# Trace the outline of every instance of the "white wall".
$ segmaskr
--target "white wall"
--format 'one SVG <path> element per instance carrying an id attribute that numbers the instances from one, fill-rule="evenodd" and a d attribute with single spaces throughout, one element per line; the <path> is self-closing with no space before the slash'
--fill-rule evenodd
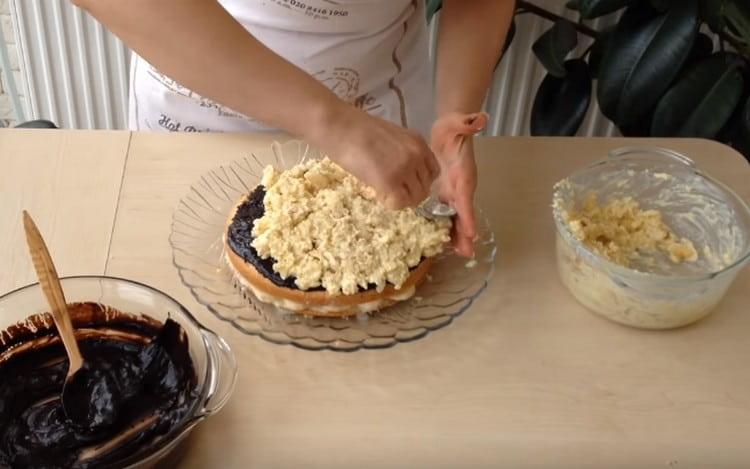
<path id="1" fill-rule="evenodd" d="M 73 6 L 69 0 L 1 0 L 5 13 L 3 20 L 5 25 L 9 2 L 20 43 L 16 53 L 16 67 L 20 50 L 20 88 L 28 90 L 25 100 L 30 118 L 48 118 L 63 127 L 80 128 L 124 128 L 126 124 L 128 52 L 122 43 L 86 14 Z M 495 80 L 488 97 L 487 108 L 492 117 L 487 133 L 494 135 L 529 135 L 529 114 L 537 88 L 545 73 L 531 51 L 531 44 L 551 23 L 528 13 L 516 18 L 517 32 L 512 46 L 495 74 Z M 599 113 L 594 102 L 579 134 L 584 135 L 611 135 L 614 127 Z M 565 9 L 563 0 L 535 0 L 536 4 L 574 19 L 575 13 Z M 577 52 L 582 52 L 587 44 L 584 40 Z"/>
<path id="2" fill-rule="evenodd" d="M 73 5 L 70 0 L 10 0 L 10 9 L 19 42 L 20 66 L 24 86 L 27 91 L 27 102 L 30 117 L 48 119 L 65 128 L 126 128 L 127 80 L 129 53 L 122 43 L 89 15 Z"/>
<path id="3" fill-rule="evenodd" d="M 10 4 L 10 0 L 0 0 L 0 20 L 4 36 L 3 39 L 5 41 L 8 51 L 11 69 L 17 85 L 23 82 L 20 70 L 18 48 L 11 19 Z M 15 124 L 15 117 L 12 100 L 8 90 L 8 78 L 3 70 L 0 74 L 0 126 L 9 126 Z M 19 93 L 22 103 L 25 99 L 23 90 L 19 89 Z"/>

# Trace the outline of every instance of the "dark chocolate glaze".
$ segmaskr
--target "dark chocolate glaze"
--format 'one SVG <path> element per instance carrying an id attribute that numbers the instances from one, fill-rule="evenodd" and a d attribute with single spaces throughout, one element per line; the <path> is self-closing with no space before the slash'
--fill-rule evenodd
<path id="1" fill-rule="evenodd" d="M 115 311 L 91 303 L 71 304 L 71 312 L 99 310 L 78 341 L 87 365 L 65 387 L 65 408 L 60 398 L 67 373 L 68 363 L 64 350 L 53 328 L 39 329 L 33 326 L 25 330 L 22 323 L 4 331 L 0 345 L 0 467 L 83 468 L 109 466 L 153 444 L 155 438 L 166 433 L 182 421 L 190 413 L 197 401 L 196 377 L 183 328 L 170 319 L 162 327 L 154 319 L 122 313 L 104 324 L 104 317 L 111 319 Z M 90 452 L 92 448 L 105 444 L 135 426 L 140 428 L 110 449 Z M 80 333 L 85 322 L 73 314 L 75 327 Z M 48 320 L 40 315 L 29 323 L 47 324 Z"/>
<path id="2" fill-rule="evenodd" d="M 228 229 L 227 238 L 229 247 L 241 258 L 252 265 L 266 278 L 278 286 L 293 289 L 297 289 L 295 282 L 296 278 L 290 277 L 283 279 L 273 268 L 273 258 L 262 259 L 252 245 L 254 239 L 252 231 L 255 220 L 261 218 L 265 211 L 263 200 L 266 192 L 264 186 L 258 185 L 244 201 L 238 207 Z"/>
<path id="3" fill-rule="evenodd" d="M 264 205 L 265 187 L 259 184 L 251 193 L 238 207 L 228 229 L 227 235 L 228 245 L 241 258 L 255 267 L 258 272 L 277 286 L 293 289 L 300 289 L 295 285 L 296 278 L 292 276 L 284 279 L 273 269 L 274 260 L 270 257 L 263 260 L 252 245 L 254 239 L 252 231 L 255 220 L 261 218 L 265 211 Z M 324 291 L 324 287 L 315 287 L 305 291 Z M 367 289 L 375 289 L 376 285 L 370 284 Z M 359 291 L 365 291 L 360 286 Z"/>
<path id="4" fill-rule="evenodd" d="M 253 246 L 253 225 L 258 218 L 262 217 L 266 210 L 262 200 L 266 195 L 266 188 L 259 184 L 240 205 L 237 209 L 227 232 L 227 240 L 231 249 L 246 262 L 250 264 L 266 278 L 278 286 L 298 290 L 295 277 L 282 278 L 273 268 L 274 258 L 262 259 Z M 307 291 L 323 290 L 322 286 Z"/>

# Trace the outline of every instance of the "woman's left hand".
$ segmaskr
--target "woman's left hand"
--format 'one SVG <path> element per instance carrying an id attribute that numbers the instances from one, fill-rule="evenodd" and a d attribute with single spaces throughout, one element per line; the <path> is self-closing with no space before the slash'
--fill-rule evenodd
<path id="1" fill-rule="evenodd" d="M 474 255 L 474 243 L 477 238 L 476 219 L 474 209 L 474 195 L 477 184 L 477 171 L 473 148 L 473 135 L 481 131 L 487 123 L 489 116 L 485 113 L 464 114 L 453 113 L 442 116 L 432 126 L 431 147 L 441 167 L 440 177 L 437 182 L 441 199 L 455 208 L 457 212 L 453 227 L 452 240 L 454 248 L 458 254 L 469 257 Z"/>

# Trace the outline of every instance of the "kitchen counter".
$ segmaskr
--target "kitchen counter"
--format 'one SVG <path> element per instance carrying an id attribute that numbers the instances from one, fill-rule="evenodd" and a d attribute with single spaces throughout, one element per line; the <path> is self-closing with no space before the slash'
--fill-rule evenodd
<path id="1" fill-rule="evenodd" d="M 60 275 L 103 274 L 143 281 L 175 297 L 234 347 L 240 369 L 235 393 L 223 411 L 198 426 L 185 444 L 180 467 L 537 467 L 750 467 L 750 310 L 750 270 L 742 273 L 716 311 L 704 321 L 679 330 L 657 332 L 632 329 L 609 322 L 585 310 L 566 291 L 557 277 L 554 252 L 554 228 L 550 207 L 553 183 L 618 146 L 642 144 L 665 146 L 684 152 L 702 169 L 728 185 L 746 200 L 750 200 L 750 166 L 733 149 L 705 140 L 667 140 L 528 138 L 479 138 L 476 145 L 480 176 L 479 203 L 484 209 L 498 240 L 495 274 L 473 306 L 450 325 L 416 341 L 381 350 L 364 350 L 352 353 L 311 352 L 244 335 L 200 306 L 179 279 L 168 240 L 174 207 L 196 179 L 214 167 L 269 147 L 272 135 L 155 134 L 101 131 L 30 130 L 0 130 L 0 294 L 35 280 L 24 242 L 20 210 L 29 209 L 46 238 Z"/>

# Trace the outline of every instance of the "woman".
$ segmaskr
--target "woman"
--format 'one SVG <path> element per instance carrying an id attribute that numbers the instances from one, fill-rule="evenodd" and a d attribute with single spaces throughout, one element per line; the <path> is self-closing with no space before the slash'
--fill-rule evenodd
<path id="1" fill-rule="evenodd" d="M 453 240 L 457 252 L 472 256 L 476 232 L 473 199 L 477 179 L 471 138 L 462 144 L 462 136 L 478 132 L 486 124 L 486 115 L 479 114 L 513 14 L 514 0 L 444 0 L 438 41 L 436 103 L 433 107 L 424 0 L 127 0 L 73 0 L 107 26 L 139 55 L 134 55 L 131 80 L 130 125 L 135 129 L 186 131 L 252 131 L 280 128 L 312 143 L 361 180 L 375 188 L 380 197 L 393 209 L 416 204 L 425 198 L 438 174 L 440 195 L 458 211 Z M 432 148 L 424 141 L 429 131 Z"/>

